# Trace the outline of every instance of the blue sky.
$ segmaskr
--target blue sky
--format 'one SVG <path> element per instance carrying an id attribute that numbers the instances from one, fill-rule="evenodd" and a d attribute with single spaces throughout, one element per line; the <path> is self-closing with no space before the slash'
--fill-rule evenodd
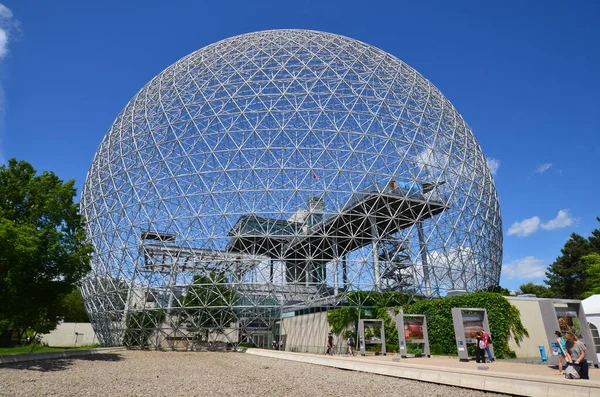
<path id="1" fill-rule="evenodd" d="M 588 235 L 598 224 L 600 191 L 600 43 L 600 2 L 594 1 L 419 1 L 190 1 L 84 1 L 4 0 L 0 11 L 0 162 L 12 157 L 29 161 L 39 170 L 52 170 L 64 179 L 75 179 L 80 190 L 96 149 L 117 114 L 146 82 L 178 59 L 217 40 L 252 31 L 281 28 L 300 28 L 320 30 L 348 36 L 381 48 L 414 67 L 446 95 L 470 125 L 487 156 L 498 165 L 495 176 L 504 223 L 504 266 L 501 285 L 513 289 L 526 282 L 542 282 L 545 268 L 555 259 L 571 232 Z"/>

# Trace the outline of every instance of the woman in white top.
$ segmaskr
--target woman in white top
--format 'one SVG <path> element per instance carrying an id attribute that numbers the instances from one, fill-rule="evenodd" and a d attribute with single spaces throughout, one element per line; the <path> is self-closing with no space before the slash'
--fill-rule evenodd
<path id="1" fill-rule="evenodd" d="M 589 379 L 588 369 L 588 364 L 586 358 L 586 348 L 584 344 L 579 340 L 575 334 L 571 332 L 568 332 L 564 335 L 567 342 L 567 349 L 570 355 L 570 364 L 574 364 L 580 366 L 581 370 L 581 379 Z"/>

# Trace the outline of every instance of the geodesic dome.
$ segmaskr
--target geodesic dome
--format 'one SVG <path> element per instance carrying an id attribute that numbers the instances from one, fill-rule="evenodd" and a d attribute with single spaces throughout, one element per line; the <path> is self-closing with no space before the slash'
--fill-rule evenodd
<path id="1" fill-rule="evenodd" d="M 341 305 L 350 291 L 397 291 L 434 297 L 456 289 L 472 292 L 499 284 L 502 254 L 502 234 L 500 212 L 494 183 L 483 153 L 467 124 L 440 91 L 408 65 L 383 51 L 353 39 L 316 31 L 278 30 L 246 34 L 217 42 L 180 59 L 149 82 L 123 109 L 100 144 L 87 176 L 80 206 L 87 223 L 87 233 L 95 249 L 91 272 L 81 286 L 90 318 L 101 341 L 106 344 L 153 345 L 191 338 L 220 338 L 234 343 L 271 327 L 272 322 L 293 311 Z"/>

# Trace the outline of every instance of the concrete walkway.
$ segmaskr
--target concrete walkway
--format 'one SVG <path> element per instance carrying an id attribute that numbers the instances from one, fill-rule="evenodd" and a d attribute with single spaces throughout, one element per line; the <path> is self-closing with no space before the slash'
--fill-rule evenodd
<path id="1" fill-rule="evenodd" d="M 475 362 L 461 362 L 456 358 L 437 357 L 427 358 L 402 358 L 397 354 L 382 356 L 329 356 L 305 353 L 298 353 L 261 349 L 248 349 L 247 353 L 257 355 L 353 370 L 422 381 L 512 395 L 540 397 L 596 397 L 600 397 L 600 369 L 590 368 L 590 380 L 570 380 L 556 374 L 557 370 L 545 365 L 504 362 L 497 362 L 486 364 L 479 364 Z"/>

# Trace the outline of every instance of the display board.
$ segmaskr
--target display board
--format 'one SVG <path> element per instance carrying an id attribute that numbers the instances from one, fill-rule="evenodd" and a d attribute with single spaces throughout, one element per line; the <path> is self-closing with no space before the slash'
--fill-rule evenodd
<path id="1" fill-rule="evenodd" d="M 427 324 L 425 315 L 415 314 L 404 314 L 402 310 L 396 317 L 396 324 L 398 331 L 400 353 L 401 357 L 407 357 L 407 343 L 417 343 L 422 345 L 423 355 L 430 358 L 430 349 L 427 328 Z"/>
<path id="2" fill-rule="evenodd" d="M 469 361 L 467 344 L 472 343 L 476 343 L 476 333 L 482 329 L 489 335 L 491 336 L 486 309 L 480 308 L 453 308 L 452 312 L 457 348 L 460 361 Z M 493 345 L 490 345 L 492 356 L 494 356 Z"/>
<path id="3" fill-rule="evenodd" d="M 572 332 L 586 345 L 588 353 L 586 356 L 587 361 L 592 363 L 596 369 L 599 365 L 597 354 L 593 354 L 594 342 L 580 301 L 572 300 L 546 299 L 538 299 L 539 304 L 545 331 L 549 342 L 551 354 L 548 355 L 548 363 L 555 366 L 558 362 L 558 345 L 556 340 L 555 331 L 559 330 L 563 335 L 567 332 Z"/>
<path id="4" fill-rule="evenodd" d="M 380 345 L 379 351 L 381 355 L 386 355 L 385 332 L 383 320 L 373 319 L 365 319 L 363 320 L 359 320 L 358 327 L 359 340 L 360 352 L 362 356 L 366 355 L 366 346 L 371 345 Z"/>

